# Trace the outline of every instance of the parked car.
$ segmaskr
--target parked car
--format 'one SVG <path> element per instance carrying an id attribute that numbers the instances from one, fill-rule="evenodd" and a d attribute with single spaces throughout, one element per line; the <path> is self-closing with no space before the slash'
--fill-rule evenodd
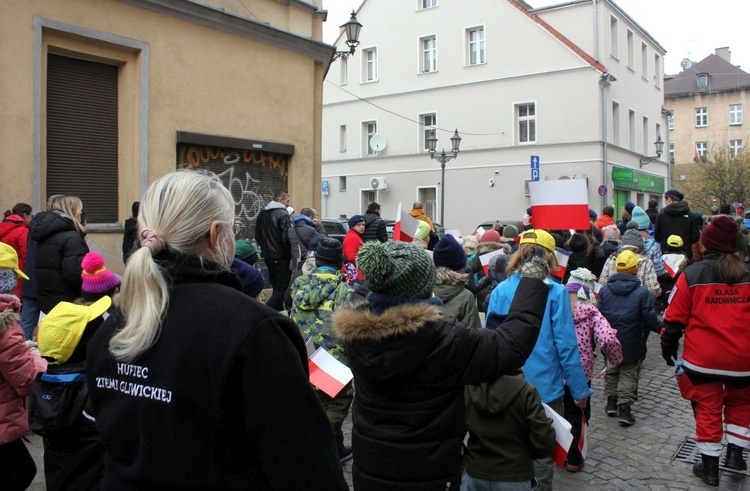
<path id="1" fill-rule="evenodd" d="M 338 240 L 343 243 L 343 241 L 349 229 L 348 223 L 348 219 L 328 218 L 322 218 L 321 222 L 327 234 L 330 238 L 334 238 Z"/>
<path id="2" fill-rule="evenodd" d="M 393 228 L 395 224 L 395 220 L 384 220 L 386 227 L 389 241 L 393 239 Z M 442 225 L 437 223 L 433 223 L 436 231 L 441 239 L 445 234 L 445 229 Z"/>
<path id="3" fill-rule="evenodd" d="M 503 226 L 511 224 L 515 226 L 518 229 L 519 233 L 523 231 L 524 227 L 521 221 L 517 220 L 506 220 L 501 219 L 497 220 L 492 220 L 483 222 L 475 227 L 475 229 L 471 233 L 475 231 L 480 227 L 486 231 L 492 229 L 495 223 L 499 221 Z"/>

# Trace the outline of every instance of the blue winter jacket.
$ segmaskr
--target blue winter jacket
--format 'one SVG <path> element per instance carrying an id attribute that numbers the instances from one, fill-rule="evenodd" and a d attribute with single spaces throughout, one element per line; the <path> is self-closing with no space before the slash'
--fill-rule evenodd
<path id="1" fill-rule="evenodd" d="M 660 324 L 654 310 L 653 299 L 646 288 L 642 286 L 637 276 L 618 272 L 610 277 L 598 296 L 598 308 L 610 324 L 617 332 L 617 336 L 622 346 L 623 358 L 623 363 L 630 363 L 640 360 L 645 352 L 645 340 L 649 331 L 659 332 Z"/>
<path id="2" fill-rule="evenodd" d="M 564 392 L 563 378 L 568 385 L 575 400 L 583 400 L 592 395 L 582 365 L 568 292 L 562 285 L 550 282 L 550 288 L 539 337 L 531 354 L 522 369 L 528 382 L 538 390 L 543 402 L 548 403 L 562 397 Z M 492 291 L 487 311 L 488 315 L 493 312 L 502 315 L 507 314 L 514 295 L 521 279 L 521 274 L 514 274 L 501 283 Z"/>

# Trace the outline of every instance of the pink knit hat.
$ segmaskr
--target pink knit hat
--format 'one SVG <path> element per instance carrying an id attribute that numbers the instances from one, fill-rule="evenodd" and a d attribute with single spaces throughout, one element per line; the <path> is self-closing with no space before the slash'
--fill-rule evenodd
<path id="1" fill-rule="evenodd" d="M 105 261 L 103 256 L 96 252 L 89 252 L 84 257 L 82 264 L 82 291 L 88 293 L 102 293 L 120 285 L 121 282 L 120 277 L 109 270 L 105 266 Z"/>

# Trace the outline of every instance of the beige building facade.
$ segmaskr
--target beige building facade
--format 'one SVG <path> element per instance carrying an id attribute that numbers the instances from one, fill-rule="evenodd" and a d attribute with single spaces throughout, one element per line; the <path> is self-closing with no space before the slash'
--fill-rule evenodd
<path id="1" fill-rule="evenodd" d="M 673 114 L 668 124 L 670 139 L 669 153 L 674 164 L 678 165 L 675 169 L 676 177 L 679 181 L 679 166 L 698 162 L 713 152 L 717 152 L 728 148 L 734 153 L 744 151 L 750 137 L 750 132 L 744 117 L 744 110 L 750 100 L 750 74 L 731 64 L 730 48 L 718 48 L 715 53 L 697 63 L 693 63 L 688 60 L 683 61 L 683 72 L 666 80 L 665 106 Z"/>
<path id="2" fill-rule="evenodd" d="M 110 268 L 121 272 L 121 225 L 130 215 L 131 203 L 138 200 L 152 180 L 178 168 L 200 168 L 218 173 L 235 198 L 237 222 L 242 224 L 241 236 L 252 237 L 255 216 L 277 191 L 288 190 L 294 203 L 319 206 L 321 177 L 321 151 L 322 85 L 335 48 L 321 42 L 326 12 L 320 9 L 320 0 L 267 0 L 251 2 L 252 11 L 241 0 L 59 0 L 7 0 L 0 3 L 0 108 L 5 118 L 0 130 L 0 144 L 5 149 L 0 184 L 6 210 L 18 202 L 29 202 L 39 212 L 51 194 L 71 194 L 81 196 L 89 220 L 87 240 L 91 249 L 104 253 Z"/>

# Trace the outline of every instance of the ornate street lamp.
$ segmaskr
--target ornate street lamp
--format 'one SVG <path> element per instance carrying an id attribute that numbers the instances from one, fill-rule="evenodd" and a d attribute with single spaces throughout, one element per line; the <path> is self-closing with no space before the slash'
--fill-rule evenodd
<path id="1" fill-rule="evenodd" d="M 346 59 L 355 53 L 356 48 L 359 44 L 359 37 L 362 25 L 356 18 L 356 12 L 352 10 L 350 19 L 344 24 L 339 27 L 344 28 L 346 36 L 345 44 L 351 49 L 348 51 L 337 51 L 334 53 L 333 60 L 340 58 Z"/>
<path id="2" fill-rule="evenodd" d="M 663 152 L 664 143 L 659 134 L 657 140 L 654 144 L 656 149 L 656 156 L 652 157 L 647 157 L 645 156 L 640 158 L 640 166 L 641 168 L 646 165 L 655 160 L 660 158 Z"/>
<path id="3" fill-rule="evenodd" d="M 460 144 L 462 139 L 456 129 L 453 135 L 450 139 L 452 146 L 452 151 L 453 155 L 447 155 L 443 148 L 442 153 L 436 155 L 436 148 L 438 140 L 435 133 L 435 129 L 433 129 L 427 139 L 428 149 L 431 159 L 437 160 L 441 165 L 441 189 L 440 212 L 440 219 L 444 226 L 445 224 L 444 208 L 445 200 L 445 164 L 458 156 Z"/>

